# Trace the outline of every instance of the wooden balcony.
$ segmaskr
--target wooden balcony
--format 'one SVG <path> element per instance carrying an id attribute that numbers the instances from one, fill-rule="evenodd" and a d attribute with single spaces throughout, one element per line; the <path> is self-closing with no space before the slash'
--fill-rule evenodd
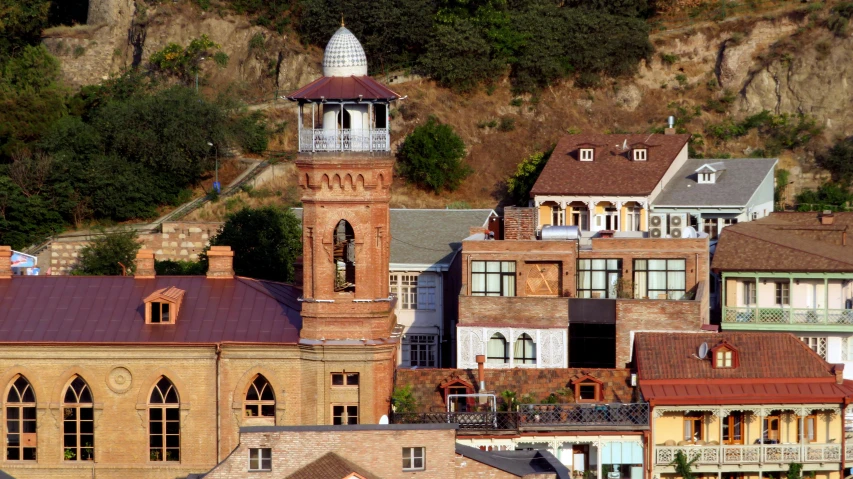
<path id="1" fill-rule="evenodd" d="M 655 446 L 655 464 L 659 466 L 666 466 L 673 462 L 678 452 L 683 452 L 689 460 L 696 460 L 695 464 L 700 465 L 776 464 L 803 463 L 840 463 L 842 459 L 842 448 L 840 444 L 764 444 L 742 445 L 707 445 Z M 847 445 L 845 453 L 849 459 L 853 453 L 853 447 Z"/>
<path id="2" fill-rule="evenodd" d="M 739 329 L 738 326 L 744 326 L 750 330 L 757 326 L 762 327 L 766 325 L 782 325 L 786 328 L 790 326 L 808 326 L 812 325 L 833 326 L 848 330 L 853 326 L 853 310 L 849 309 L 768 307 L 747 306 L 741 307 L 731 307 L 725 306 L 723 310 L 722 320 L 728 329 Z"/>

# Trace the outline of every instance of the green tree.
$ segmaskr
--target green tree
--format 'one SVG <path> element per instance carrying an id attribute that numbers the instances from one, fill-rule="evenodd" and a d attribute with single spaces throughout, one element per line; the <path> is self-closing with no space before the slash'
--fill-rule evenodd
<path id="1" fill-rule="evenodd" d="M 174 75 L 188 83 L 199 73 L 201 62 L 204 58 L 213 58 L 216 64 L 222 67 L 226 66 L 229 57 L 220 50 L 222 46 L 214 42 L 204 33 L 201 37 L 194 39 L 185 47 L 175 43 L 170 43 L 161 50 L 151 54 L 149 61 L 154 69 L 161 72 Z"/>
<path id="2" fill-rule="evenodd" d="M 853 194 L 850 193 L 845 185 L 829 183 L 824 183 L 816 190 L 805 190 L 796 196 L 796 202 L 798 205 L 798 211 L 821 211 L 825 210 L 840 211 L 847 211 L 848 205 L 853 199 Z"/>
<path id="3" fill-rule="evenodd" d="M 451 24 L 438 25 L 427 46 L 427 51 L 420 59 L 421 68 L 443 86 L 462 92 L 470 91 L 483 81 L 499 77 L 505 70 L 505 65 L 493 58 L 493 50 L 482 30 L 469 20 L 461 19 Z"/>
<path id="4" fill-rule="evenodd" d="M 786 473 L 786 479 L 803 479 L 802 471 L 803 465 L 795 462 L 791 462 Z"/>
<path id="5" fill-rule="evenodd" d="M 52 2 L 48 0 L 3 0 L 0 4 L 0 61 L 5 57 L 14 55 L 17 51 L 27 45 L 34 45 L 40 42 L 42 29 L 47 25 L 50 7 Z"/>
<path id="6" fill-rule="evenodd" d="M 413 393 L 412 385 L 407 385 L 400 387 L 395 387 L 391 399 L 395 414 L 410 414 L 417 413 L 419 408 L 418 402 Z"/>
<path id="7" fill-rule="evenodd" d="M 230 246 L 234 252 L 234 269 L 236 274 L 254 278 L 278 281 L 292 281 L 294 277 L 294 262 L 302 252 L 300 220 L 288 209 L 284 209 L 274 206 L 267 206 L 259 208 L 244 208 L 229 216 L 219 233 L 211 239 L 211 246 Z M 206 255 L 201 260 L 206 261 Z"/>
<path id="8" fill-rule="evenodd" d="M 173 260 L 155 260 L 155 269 L 156 275 L 170 276 L 181 275 L 205 275 L 207 270 L 206 265 L 199 261 Z"/>
<path id="9" fill-rule="evenodd" d="M 511 177 L 507 179 L 507 191 L 509 196 L 514 204 L 520 206 L 526 206 L 530 197 L 530 192 L 532 189 L 551 155 L 553 149 L 546 152 L 541 152 L 530 155 L 518 165 L 516 171 Z"/>
<path id="10" fill-rule="evenodd" d="M 454 131 L 451 126 L 440 122 L 437 118 L 431 116 L 426 123 L 417 127 L 411 134 L 407 136 L 398 153 L 400 174 L 404 176 L 408 181 L 430 189 L 437 193 L 441 193 L 444 189 L 452 191 L 458 188 L 463 180 L 473 171 L 463 160 L 466 154 L 464 142 Z"/>
<path id="11" fill-rule="evenodd" d="M 668 465 L 674 466 L 675 474 L 683 479 L 695 479 L 696 475 L 692 471 L 692 466 L 699 458 L 695 456 L 692 460 L 688 460 L 687 455 L 682 451 L 677 451 L 674 460 Z"/>
<path id="12" fill-rule="evenodd" d="M 828 170 L 832 175 L 834 180 L 849 185 L 853 180 L 853 136 L 839 141 L 825 153 L 818 156 L 817 160 L 820 166 Z"/>
<path id="13" fill-rule="evenodd" d="M 71 274 L 76 275 L 121 275 L 123 271 L 122 264 L 126 269 L 127 275 L 134 272 L 136 255 L 141 246 L 138 240 L 138 236 L 134 230 L 127 229 L 112 232 L 100 231 L 100 235 L 91 240 L 90 244 L 82 248 L 79 253 L 77 265 L 72 269 Z"/>

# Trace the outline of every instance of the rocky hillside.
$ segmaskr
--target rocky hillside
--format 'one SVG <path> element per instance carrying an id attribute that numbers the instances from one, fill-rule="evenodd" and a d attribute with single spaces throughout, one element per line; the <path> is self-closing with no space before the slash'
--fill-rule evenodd
<path id="1" fill-rule="evenodd" d="M 454 126 L 468 144 L 469 162 L 476 171 L 456 193 L 437 197 L 402 185 L 395 189 L 395 204 L 414 207 L 441 206 L 461 200 L 473 206 L 493 206 L 502 195 L 503 181 L 526 155 L 548 148 L 562 133 L 582 131 L 643 132 L 663 125 L 668 115 L 676 115 L 684 129 L 698 135 L 695 150 L 708 156 L 723 154 L 746 156 L 766 141 L 754 133 L 724 142 L 706 135 L 707 126 L 769 110 L 773 114 L 804 114 L 812 116 L 823 129 L 822 136 L 806 147 L 781 153 L 781 165 L 791 171 L 796 189 L 815 186 L 827 176 L 814 166 L 814 156 L 836 138 L 853 135 L 853 36 L 834 34 L 825 26 L 832 4 L 803 4 L 789 1 L 775 11 L 686 26 L 673 25 L 652 35 L 656 53 L 647 63 L 643 63 L 635 77 L 610 80 L 597 89 L 578 89 L 567 83 L 552 86 L 535 95 L 513 96 L 507 80 L 493 90 L 460 95 L 438 87 L 428 80 L 402 75 L 390 84 L 407 98 L 393 111 L 396 142 L 431 114 Z M 296 39 L 255 26 L 242 16 L 201 12 L 190 4 L 169 2 L 153 7 L 130 0 L 92 0 L 87 26 L 53 28 L 46 33 L 45 43 L 62 61 L 62 70 L 69 84 L 79 86 L 97 82 L 132 65 L 145 65 L 149 56 L 170 42 L 185 44 L 204 33 L 221 46 L 231 59 L 223 70 L 208 61 L 203 74 L 208 92 L 231 86 L 251 100 L 279 89 L 286 92 L 319 76 L 320 50 L 301 46 Z M 287 119 L 289 106 L 280 102 L 268 107 L 279 110 L 275 117 Z M 279 144 L 292 145 L 294 131 L 286 131 Z"/>

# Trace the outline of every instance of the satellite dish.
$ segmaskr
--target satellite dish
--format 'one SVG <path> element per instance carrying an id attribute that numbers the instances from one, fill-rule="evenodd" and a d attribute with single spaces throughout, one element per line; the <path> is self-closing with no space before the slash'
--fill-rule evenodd
<path id="1" fill-rule="evenodd" d="M 697 238 L 698 236 L 698 232 L 692 226 L 688 226 L 684 228 L 683 227 L 682 236 L 684 238 Z"/>
<path id="2" fill-rule="evenodd" d="M 379 425 L 388 425 L 389 423 L 389 419 L 387 415 L 382 415 L 379 421 Z"/>
<path id="3" fill-rule="evenodd" d="M 698 355 L 700 359 L 706 359 L 706 357 L 709 351 L 709 347 L 707 343 L 708 342 L 703 342 L 701 346 L 699 347 L 699 351 Z"/>

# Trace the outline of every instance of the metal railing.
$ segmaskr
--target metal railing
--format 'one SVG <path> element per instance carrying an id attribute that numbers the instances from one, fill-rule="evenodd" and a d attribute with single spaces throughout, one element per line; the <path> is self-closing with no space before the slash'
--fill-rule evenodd
<path id="1" fill-rule="evenodd" d="M 299 132 L 299 151 L 305 152 L 312 151 L 320 152 L 331 151 L 390 151 L 390 136 L 388 128 L 376 129 L 342 129 L 332 130 L 301 128 Z"/>
<path id="2" fill-rule="evenodd" d="M 647 403 L 612 403 L 610 404 L 526 404 L 519 406 L 519 411 L 503 412 L 440 412 L 418 413 L 396 413 L 392 415 L 393 422 L 399 424 L 432 424 L 445 423 L 458 424 L 461 429 L 500 430 L 581 428 L 585 427 L 602 428 L 613 427 L 639 429 L 647 428 L 649 423 L 649 408 Z"/>
<path id="3" fill-rule="evenodd" d="M 779 308 L 757 307 L 724 307 L 723 322 L 732 323 L 773 324 L 817 324 L 840 325 L 853 325 L 853 310 L 849 309 L 803 308 Z"/>
<path id="4" fill-rule="evenodd" d="M 659 465 L 666 465 L 672 463 L 678 452 L 684 453 L 688 460 L 694 460 L 701 465 L 770 463 L 785 464 L 793 462 L 841 462 L 842 450 L 840 444 L 777 444 L 771 445 L 735 445 L 677 446 L 655 446 L 655 462 Z"/>

